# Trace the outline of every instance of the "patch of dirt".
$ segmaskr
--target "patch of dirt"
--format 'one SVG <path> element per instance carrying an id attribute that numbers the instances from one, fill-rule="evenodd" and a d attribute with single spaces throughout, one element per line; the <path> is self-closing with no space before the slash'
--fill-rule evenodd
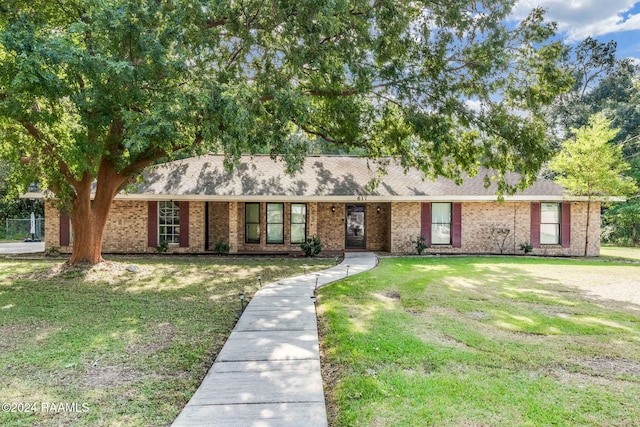
<path id="1" fill-rule="evenodd" d="M 66 263 L 57 264 L 44 270 L 14 276 L 13 279 L 23 279 L 40 281 L 55 278 L 73 278 L 84 277 L 88 280 L 95 280 L 107 277 L 118 277 L 129 274 L 140 274 L 142 271 L 138 265 L 138 273 L 134 273 L 126 269 L 131 265 L 126 263 L 110 262 L 106 261 L 93 266 L 88 264 L 70 265 Z"/>
<path id="2" fill-rule="evenodd" d="M 385 292 L 383 295 L 391 299 L 396 300 L 401 300 L 401 296 L 399 292 L 395 291 L 391 291 L 393 292 Z"/>
<path id="3" fill-rule="evenodd" d="M 588 375 L 580 372 L 571 372 L 565 369 L 559 368 L 547 372 L 547 375 L 551 376 L 560 383 L 582 389 L 591 386 L 605 387 L 617 393 L 623 393 L 630 387 L 637 387 L 637 382 L 629 381 L 618 379 L 614 379 L 601 376 Z"/>
<path id="4" fill-rule="evenodd" d="M 401 301 L 400 293 L 396 292 L 386 292 L 384 293 L 371 293 L 371 295 L 386 305 L 388 305 L 396 303 Z"/>
<path id="5" fill-rule="evenodd" d="M 578 360 L 577 362 L 580 366 L 588 368 L 596 374 L 613 375 L 631 375 L 640 376 L 640 363 L 631 360 L 621 359 L 617 359 L 602 357 L 594 357 Z"/>
<path id="6" fill-rule="evenodd" d="M 175 335 L 175 327 L 169 322 L 154 325 L 154 330 L 151 335 L 155 338 L 153 342 L 141 344 L 131 344 L 127 346 L 127 352 L 131 354 L 150 354 L 167 348 L 171 343 Z"/>
<path id="7" fill-rule="evenodd" d="M 85 372 L 83 381 L 86 386 L 93 388 L 103 388 L 116 387 L 129 384 L 142 378 L 142 374 L 134 369 L 120 366 L 106 366 L 100 367 L 89 365 Z"/>
<path id="8" fill-rule="evenodd" d="M 466 313 L 472 318 L 482 320 L 490 319 L 491 317 L 491 315 L 487 313 L 479 311 L 473 311 Z"/>
<path id="9" fill-rule="evenodd" d="M 17 347 L 17 343 L 23 342 L 27 340 L 32 341 L 33 339 L 33 334 L 44 333 L 52 329 L 44 322 L 36 322 L 29 324 L 24 323 L 16 324 L 0 325 L 0 351 L 14 349 Z"/>

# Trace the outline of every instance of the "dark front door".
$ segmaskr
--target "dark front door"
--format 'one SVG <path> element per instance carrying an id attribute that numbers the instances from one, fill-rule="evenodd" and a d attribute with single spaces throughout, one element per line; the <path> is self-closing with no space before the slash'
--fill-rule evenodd
<path id="1" fill-rule="evenodd" d="M 365 205 L 346 205 L 346 241 L 345 245 L 347 249 L 353 249 L 357 248 L 362 249 L 366 248 L 365 210 Z"/>

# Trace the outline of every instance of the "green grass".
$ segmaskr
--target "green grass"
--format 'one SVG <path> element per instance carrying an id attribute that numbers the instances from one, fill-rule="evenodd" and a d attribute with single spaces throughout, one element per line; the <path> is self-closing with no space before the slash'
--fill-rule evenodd
<path id="1" fill-rule="evenodd" d="M 322 289 L 319 298 L 323 370 L 329 391 L 327 397 L 331 426 L 405 426 L 428 425 L 461 426 L 508 425 L 619 426 L 635 425 L 640 417 L 640 307 L 584 293 L 583 288 L 596 289 L 609 279 L 628 280 L 640 286 L 639 266 L 609 262 L 557 259 L 490 257 L 384 258 L 378 268 Z"/>
<path id="2" fill-rule="evenodd" d="M 276 259 L 244 259 L 168 256 L 115 259 L 124 263 L 105 268 L 67 270 L 53 274 L 52 269 L 60 265 L 60 261 L 0 259 L 0 403 L 17 405 L 35 403 L 37 410 L 24 413 L 0 411 L 0 426 L 98 426 L 159 426 L 171 423 L 198 386 L 233 327 L 240 309 L 238 295 L 241 290 L 250 295 L 257 290 L 256 274 L 262 274 L 264 283 L 283 277 L 301 274 L 305 263 L 308 272 L 334 264 L 330 260 Z M 77 403 L 76 410 L 71 412 L 45 411 L 42 405 L 48 403 Z M 140 273 L 127 272 L 124 268 L 130 262 L 140 267 Z"/>
<path id="3" fill-rule="evenodd" d="M 640 261 L 640 247 L 622 247 L 602 246 L 600 252 L 602 257 L 611 258 L 627 259 L 636 261 Z"/>

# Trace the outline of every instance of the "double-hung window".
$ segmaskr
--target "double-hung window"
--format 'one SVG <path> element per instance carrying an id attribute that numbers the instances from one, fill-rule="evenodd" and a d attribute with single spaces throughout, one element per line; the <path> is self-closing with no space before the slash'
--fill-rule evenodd
<path id="1" fill-rule="evenodd" d="M 179 238 L 180 234 L 179 222 L 180 222 L 179 202 L 173 201 L 160 201 L 158 207 L 158 235 L 159 237 L 158 242 L 161 244 L 165 243 L 170 244 L 176 244 L 180 242 Z"/>
<path id="2" fill-rule="evenodd" d="M 260 203 L 245 203 L 245 243 L 260 243 Z"/>
<path id="3" fill-rule="evenodd" d="M 452 203 L 432 203 L 431 208 L 431 244 L 436 245 L 451 245 L 451 233 L 452 211 Z"/>
<path id="4" fill-rule="evenodd" d="M 540 244 L 554 245 L 560 244 L 561 216 L 561 203 L 541 203 L 540 228 Z"/>
<path id="5" fill-rule="evenodd" d="M 301 243 L 305 241 L 306 237 L 306 204 L 291 203 L 291 214 L 290 218 L 291 226 L 291 230 L 290 239 L 291 243 Z"/>
<path id="6" fill-rule="evenodd" d="M 284 204 L 280 203 L 267 203 L 267 234 L 266 238 L 268 244 L 280 244 L 284 243 Z"/>

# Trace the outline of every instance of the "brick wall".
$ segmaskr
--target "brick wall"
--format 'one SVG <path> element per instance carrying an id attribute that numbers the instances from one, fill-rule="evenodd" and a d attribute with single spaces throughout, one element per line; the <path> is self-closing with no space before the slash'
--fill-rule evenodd
<path id="1" fill-rule="evenodd" d="M 58 210 L 52 206 L 51 201 L 46 201 L 45 206 L 44 217 L 46 218 L 45 223 L 45 234 L 44 238 L 45 248 L 59 248 L 64 252 L 69 252 L 64 248 L 60 248 L 59 230 L 60 230 L 60 214 Z"/>
<path id="2" fill-rule="evenodd" d="M 390 203 L 371 203 L 366 205 L 365 219 L 366 221 L 366 246 L 367 250 L 377 251 L 388 250 L 388 240 L 389 230 L 388 225 L 389 223 Z M 378 213 L 378 207 L 380 210 Z"/>
<path id="3" fill-rule="evenodd" d="M 114 200 L 105 229 L 103 240 L 103 253 L 152 253 L 156 251 L 155 247 L 147 247 L 148 202 L 144 201 Z M 189 247 L 180 247 L 171 244 L 168 251 L 172 253 L 199 253 L 204 251 L 204 202 L 189 202 Z M 60 246 L 59 232 L 60 222 L 60 215 L 57 209 L 53 208 L 49 202 L 45 206 L 45 248 L 58 247 L 62 253 L 71 253 L 71 246 Z"/>
<path id="4" fill-rule="evenodd" d="M 114 200 L 105 229 L 103 240 L 103 253 L 117 252 L 135 253 L 150 251 L 147 247 L 147 230 L 148 206 L 146 201 Z"/>
<path id="5" fill-rule="evenodd" d="M 398 202 L 391 202 L 390 229 L 390 251 L 398 253 L 415 253 L 415 246 L 411 241 L 416 239 L 421 233 L 421 203 L 415 202 L 406 203 Z"/>
<path id="6" fill-rule="evenodd" d="M 455 248 L 449 245 L 439 245 L 426 248 L 425 253 L 458 254 L 467 254 L 484 253 L 497 254 L 501 253 L 508 254 L 521 254 L 520 243 L 531 242 L 531 204 L 527 202 L 468 202 L 461 205 L 461 248 Z M 415 244 L 411 243 L 421 232 L 420 221 L 421 203 L 392 203 L 390 247 L 392 252 L 415 253 Z M 559 255 L 581 256 L 584 252 L 586 217 L 586 202 L 571 202 L 571 247 L 563 248 L 559 245 L 544 245 L 534 249 L 533 254 L 554 256 Z M 599 256 L 600 226 L 600 203 L 594 203 L 591 208 L 589 256 Z M 495 237 L 491 232 L 492 227 L 510 230 L 505 239 Z"/>
<path id="7" fill-rule="evenodd" d="M 214 250 L 216 242 L 221 241 L 229 244 L 229 207 L 230 203 L 226 202 L 209 202 L 208 206 L 209 228 L 209 246 L 208 250 Z"/>
<path id="8" fill-rule="evenodd" d="M 543 245 L 539 248 L 534 249 L 533 254 L 554 256 L 558 255 L 583 256 L 586 236 L 586 222 L 587 202 L 571 202 L 571 244 L 570 248 L 562 248 L 558 246 L 551 246 Z M 600 252 L 600 228 L 601 220 L 600 216 L 601 206 L 600 202 L 592 202 L 590 209 L 589 241 L 588 252 L 588 256 L 599 256 Z"/>
<path id="9" fill-rule="evenodd" d="M 318 219 L 317 234 L 323 245 L 323 249 L 328 251 L 343 250 L 345 245 L 345 205 L 340 203 L 317 203 L 317 215 Z M 332 207 L 335 207 L 335 212 L 332 212 Z"/>
<path id="10" fill-rule="evenodd" d="M 502 249 L 505 254 L 520 254 L 519 244 L 531 241 L 531 210 L 529 202 L 462 202 L 461 247 L 435 246 L 427 249 L 427 253 L 500 253 L 499 243 L 491 235 L 491 227 L 510 229 Z M 393 202 L 389 203 L 370 203 L 366 205 L 367 250 L 382 250 L 398 253 L 415 253 L 415 245 L 411 242 L 421 234 L 421 202 Z M 266 244 L 266 204 L 261 202 L 261 244 L 248 244 L 244 242 L 244 203 L 232 202 L 209 202 L 209 238 L 211 249 L 219 238 L 230 243 L 232 253 L 240 251 L 272 251 L 295 252 L 300 251 L 299 244 L 289 244 L 290 230 L 289 226 L 290 204 L 285 202 L 285 244 Z M 147 201 L 115 200 L 105 230 L 103 252 L 155 252 L 155 248 L 147 247 Z M 345 205 L 341 203 L 307 203 L 307 236 L 318 235 L 326 251 L 339 251 L 345 248 Z M 534 254 L 582 256 L 584 251 L 586 216 L 586 202 L 571 202 L 571 247 L 563 248 L 559 245 L 545 245 L 534 249 Z M 171 245 L 169 252 L 204 253 L 205 229 L 205 202 L 189 202 L 189 249 Z M 71 252 L 71 247 L 61 247 L 59 238 L 60 220 L 59 212 L 48 201 L 45 205 L 45 248 L 59 247 L 62 253 Z M 599 256 L 600 223 L 600 203 L 592 203 L 591 207 L 589 256 Z"/>

